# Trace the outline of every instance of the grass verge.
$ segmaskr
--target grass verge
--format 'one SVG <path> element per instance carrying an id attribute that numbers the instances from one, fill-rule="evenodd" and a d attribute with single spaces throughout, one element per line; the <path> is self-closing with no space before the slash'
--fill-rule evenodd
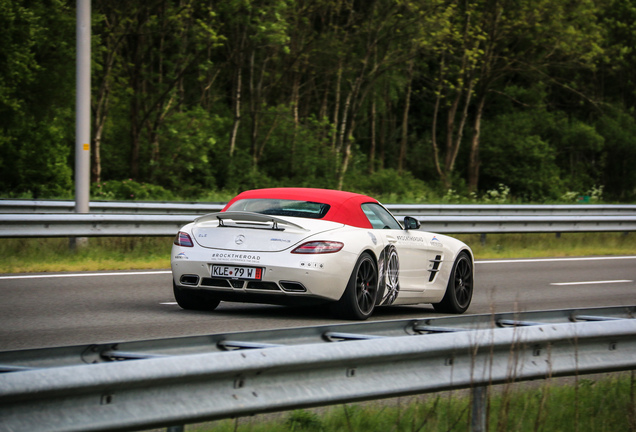
<path id="1" fill-rule="evenodd" d="M 546 257 L 593 256 L 616 255 L 629 255 L 636 254 L 636 233 L 564 233 L 558 236 L 554 234 L 488 234 L 483 242 L 479 234 L 453 236 L 467 243 L 473 250 L 476 259 L 523 258 Z"/>
<path id="2" fill-rule="evenodd" d="M 0 273 L 52 272 L 67 271 L 125 270 L 166 268 L 170 267 L 170 251 L 172 244 L 172 237 L 111 237 L 107 238 L 89 238 L 86 246 L 74 250 L 70 249 L 70 242 L 68 238 L 48 238 L 4 239 L 0 244 L 0 254 L 3 258 L 0 264 Z"/>
<path id="3" fill-rule="evenodd" d="M 592 431 L 599 432 L 636 431 L 635 377 L 634 372 L 598 376 L 593 379 L 580 377 L 568 379 L 568 384 L 557 385 L 550 380 L 536 382 L 496 386 L 489 390 L 487 423 L 489 431 L 514 431 L 575 432 Z M 405 432 L 434 432 L 470 431 L 471 402 L 469 391 L 454 391 L 382 401 L 309 410 L 299 410 L 268 416 L 246 417 L 188 426 L 187 431 L 208 432 L 267 432 L 280 431 L 309 432 L 345 431 L 350 432 L 382 432 L 386 431 Z"/>
<path id="4" fill-rule="evenodd" d="M 170 251 L 172 244 L 172 237 L 111 237 L 107 238 L 89 238 L 87 246 L 74 251 L 70 247 L 69 238 L 4 239 L 0 244 L 0 273 L 117 270 L 148 269 L 166 268 L 170 267 Z M 610 233 L 572 233 L 559 236 L 552 234 L 488 234 L 483 244 L 480 234 L 455 236 L 469 245 L 473 250 L 477 259 L 581 256 L 600 255 L 623 255 L 636 254 L 636 234 Z"/>

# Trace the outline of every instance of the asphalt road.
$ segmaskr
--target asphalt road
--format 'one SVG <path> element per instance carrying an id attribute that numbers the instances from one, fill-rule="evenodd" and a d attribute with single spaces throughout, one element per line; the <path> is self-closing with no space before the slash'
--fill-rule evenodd
<path id="1" fill-rule="evenodd" d="M 173 301 L 170 271 L 158 271 L 28 275 L 0 275 L 0 351 L 18 349 L 150 339 L 238 331 L 318 325 L 339 322 L 332 319 L 324 309 L 229 303 L 222 303 L 215 312 L 197 312 L 181 310 Z M 476 265 L 476 281 L 475 294 L 468 314 L 628 305 L 636 305 L 636 256 L 614 257 L 526 260 L 478 261 Z M 379 308 L 371 320 L 401 319 L 439 316 L 429 304 L 414 306 Z"/>

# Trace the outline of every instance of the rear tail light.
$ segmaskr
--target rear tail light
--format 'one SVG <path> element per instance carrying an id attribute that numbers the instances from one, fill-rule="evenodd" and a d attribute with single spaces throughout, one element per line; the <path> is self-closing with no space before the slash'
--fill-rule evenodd
<path id="1" fill-rule="evenodd" d="M 179 232 L 175 238 L 174 243 L 176 245 L 184 247 L 194 247 L 193 242 L 189 234 L 185 232 Z"/>
<path id="2" fill-rule="evenodd" d="M 312 241 L 303 244 L 293 250 L 291 253 L 302 254 L 315 254 L 334 253 L 340 251 L 344 246 L 344 244 L 340 242 L 330 241 Z"/>

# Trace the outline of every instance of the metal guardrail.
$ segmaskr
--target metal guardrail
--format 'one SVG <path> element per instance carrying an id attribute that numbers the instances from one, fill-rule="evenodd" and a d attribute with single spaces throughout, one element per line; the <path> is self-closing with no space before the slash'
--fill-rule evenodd
<path id="1" fill-rule="evenodd" d="M 396 215 L 429 216 L 457 216 L 461 215 L 484 216 L 540 216 L 544 215 L 557 216 L 578 216 L 589 215 L 593 216 L 624 215 L 631 215 L 636 214 L 636 205 L 623 204 L 619 205 L 576 204 L 546 205 L 470 204 L 466 205 L 448 204 L 386 204 L 387 208 Z M 204 214 L 220 211 L 226 203 L 178 202 L 109 201 L 90 201 L 90 213 L 147 214 Z M 74 213 L 76 204 L 72 201 L 54 200 L 14 200 L 2 199 L 0 203 L 0 213 Z"/>
<path id="2" fill-rule="evenodd" d="M 193 214 L 178 215 L 126 214 L 0 214 L 0 237 L 75 237 L 110 236 L 174 236 L 180 227 L 194 220 L 197 216 Z M 468 233 L 554 233 L 577 232 L 623 232 L 636 231 L 636 214 L 625 216 L 478 216 L 471 215 L 463 216 L 423 216 L 412 213 L 421 223 L 421 229 L 432 232 L 457 234 Z"/>
<path id="3" fill-rule="evenodd" d="M 7 373 L 0 374 L 0 417 L 6 430 L 79 431 L 130 430 L 175 425 L 268 412 L 463 388 L 479 389 L 494 384 L 569 375 L 636 369 L 636 305 L 628 307 L 486 315 L 348 324 L 318 327 L 216 335 L 93 346 L 58 348 L 0 353 L 0 362 Z"/>
<path id="4" fill-rule="evenodd" d="M 226 203 L 173 202 L 113 201 L 90 201 L 90 213 L 144 214 L 205 214 L 220 211 Z M 0 200 L 0 213 L 75 213 L 75 201 L 43 200 Z"/>
<path id="5" fill-rule="evenodd" d="M 90 202 L 91 214 L 74 214 L 74 203 L 70 201 L 58 201 L 0 200 L 0 237 L 52 237 L 131 236 L 173 236 L 181 226 L 190 222 L 199 215 L 221 211 L 225 203 L 112 202 Z M 524 233 L 605 232 L 623 232 L 636 231 L 636 205 L 425 205 L 389 204 L 388 208 L 398 217 L 413 216 L 419 219 L 424 230 L 435 232 L 456 234 L 469 233 Z"/>
<path id="6" fill-rule="evenodd" d="M 182 226 L 194 220 L 198 216 L 192 215 L 108 214 L 82 214 L 71 213 L 67 214 L 0 214 L 0 237 L 84 237 L 107 236 L 174 236 Z"/>
<path id="7" fill-rule="evenodd" d="M 483 216 L 606 216 L 630 215 L 636 213 L 636 205 L 597 205 L 593 204 L 555 205 L 516 205 L 494 204 L 472 204 L 466 205 L 444 204 L 390 204 L 386 206 L 395 214 L 430 216 L 440 215 L 449 216 L 460 216 L 464 215 Z"/>

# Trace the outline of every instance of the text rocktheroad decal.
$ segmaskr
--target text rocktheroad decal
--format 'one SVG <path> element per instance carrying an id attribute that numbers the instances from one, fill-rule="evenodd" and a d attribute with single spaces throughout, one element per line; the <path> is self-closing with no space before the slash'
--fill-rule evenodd
<path id="1" fill-rule="evenodd" d="M 212 259 L 223 260 L 230 260 L 244 262 L 256 262 L 260 261 L 261 257 L 257 255 L 246 254 L 224 253 L 212 253 Z"/>
<path id="2" fill-rule="evenodd" d="M 425 240 L 421 237 L 411 236 L 397 236 L 398 240 L 403 241 L 419 242 L 423 242 Z"/>

